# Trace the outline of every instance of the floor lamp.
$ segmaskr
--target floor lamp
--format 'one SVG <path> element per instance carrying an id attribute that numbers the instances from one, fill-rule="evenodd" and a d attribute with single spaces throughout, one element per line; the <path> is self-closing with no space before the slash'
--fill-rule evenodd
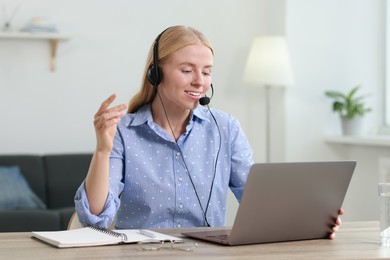
<path id="1" fill-rule="evenodd" d="M 244 82 L 260 87 L 265 87 L 265 113 L 266 127 L 265 131 L 266 141 L 266 162 L 270 162 L 271 152 L 271 134 L 270 87 L 284 87 L 293 84 L 293 76 L 286 39 L 282 36 L 258 36 L 253 41 L 248 56 L 244 74 Z"/>

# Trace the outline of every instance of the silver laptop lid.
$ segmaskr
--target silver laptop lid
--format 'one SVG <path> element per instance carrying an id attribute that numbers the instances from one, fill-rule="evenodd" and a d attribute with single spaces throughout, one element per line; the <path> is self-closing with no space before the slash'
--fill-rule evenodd
<path id="1" fill-rule="evenodd" d="M 356 165 L 356 161 L 339 161 L 335 162 L 303 162 L 258 164 L 252 165 L 243 196 L 241 200 L 229 240 L 229 244 L 233 245 L 287 241 L 323 238 L 328 237 L 338 212 L 341 207 Z"/>

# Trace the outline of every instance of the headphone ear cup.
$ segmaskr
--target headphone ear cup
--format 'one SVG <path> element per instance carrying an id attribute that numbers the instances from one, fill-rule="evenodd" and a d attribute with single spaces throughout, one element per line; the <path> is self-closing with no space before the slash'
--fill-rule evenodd
<path id="1" fill-rule="evenodd" d="M 162 75 L 162 71 L 160 67 L 155 68 L 155 66 L 151 66 L 148 70 L 147 73 L 147 77 L 149 81 L 153 86 L 157 87 L 160 83 L 162 79 L 163 73 Z"/>

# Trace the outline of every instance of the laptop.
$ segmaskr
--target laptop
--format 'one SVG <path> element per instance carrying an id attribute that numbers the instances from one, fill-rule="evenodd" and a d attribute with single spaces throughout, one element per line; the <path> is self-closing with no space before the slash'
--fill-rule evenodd
<path id="1" fill-rule="evenodd" d="M 233 225 L 231 229 L 224 229 L 184 232 L 183 235 L 190 237 L 228 245 L 239 245 L 303 240 L 328 238 L 337 217 L 345 196 L 356 165 L 356 161 L 329 161 L 325 162 L 306 162 L 272 163 L 255 164 L 251 167 L 243 195 Z"/>

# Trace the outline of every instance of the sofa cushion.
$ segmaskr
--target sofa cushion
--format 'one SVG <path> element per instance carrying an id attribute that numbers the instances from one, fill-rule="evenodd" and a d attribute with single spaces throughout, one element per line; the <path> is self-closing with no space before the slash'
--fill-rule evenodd
<path id="1" fill-rule="evenodd" d="M 47 205 L 46 194 L 46 184 L 44 172 L 44 168 L 43 164 L 42 157 L 38 155 L 0 155 L 0 166 L 13 166 L 17 165 L 20 169 L 25 178 L 29 184 L 34 193 L 38 195 L 41 200 Z"/>
<path id="2" fill-rule="evenodd" d="M 39 197 L 32 191 L 29 185 L 24 177 L 20 171 L 19 166 L 0 166 L 0 209 L 16 209 L 39 208 L 46 208 L 45 204 L 41 201 Z"/>

